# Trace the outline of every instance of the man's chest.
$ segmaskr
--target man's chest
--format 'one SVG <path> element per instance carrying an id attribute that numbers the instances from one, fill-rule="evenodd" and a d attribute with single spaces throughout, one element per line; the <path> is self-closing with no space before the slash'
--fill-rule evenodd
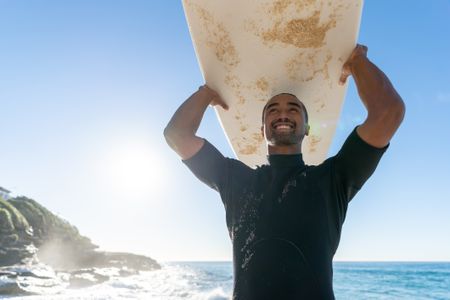
<path id="1" fill-rule="evenodd" d="M 226 212 L 230 214 L 229 230 L 234 240 L 247 241 L 255 238 L 278 237 L 285 237 L 291 239 L 307 238 L 326 229 L 327 225 L 327 210 L 323 184 L 318 181 L 316 177 L 304 172 L 299 172 L 293 175 L 282 174 L 278 176 L 260 176 L 254 181 L 235 189 L 232 201 L 232 207 Z"/>

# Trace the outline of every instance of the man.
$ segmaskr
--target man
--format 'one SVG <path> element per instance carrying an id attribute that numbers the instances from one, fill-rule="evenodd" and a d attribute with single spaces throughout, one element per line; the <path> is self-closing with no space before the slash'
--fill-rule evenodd
<path id="1" fill-rule="evenodd" d="M 229 108 L 218 94 L 206 86 L 202 87 L 180 106 L 170 121 L 164 132 L 168 144 L 180 155 L 184 162 L 200 180 L 219 192 L 226 210 L 226 222 L 233 245 L 234 286 L 233 299 L 334 299 L 332 284 L 332 259 L 337 249 L 348 203 L 372 174 L 404 116 L 404 103 L 384 73 L 367 59 L 367 47 L 357 45 L 343 67 L 340 83 L 344 84 L 348 76 L 352 75 L 356 83 L 360 97 L 368 112 L 366 120 L 352 132 L 338 153 L 318 166 L 306 166 L 302 160 L 301 147 L 304 136 L 309 132 L 307 111 L 302 102 L 291 94 L 279 94 L 270 99 L 263 110 L 263 124 L 261 130 L 267 144 L 269 164 L 252 169 L 235 159 L 226 158 L 207 141 L 195 135 L 208 104 Z"/>

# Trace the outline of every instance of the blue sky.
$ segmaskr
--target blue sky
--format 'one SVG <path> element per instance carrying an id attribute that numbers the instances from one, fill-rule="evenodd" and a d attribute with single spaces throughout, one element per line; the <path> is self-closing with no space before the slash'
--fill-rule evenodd
<path id="1" fill-rule="evenodd" d="M 226 229 L 224 211 L 218 195 L 195 179 L 165 143 L 161 132 L 176 109 L 203 82 L 192 45 L 180 1 L 98 1 L 0 0 L 0 138 L 0 185 L 19 195 L 29 196 L 65 218 L 104 249 L 136 252 L 149 255 L 159 260 L 231 260 L 231 246 Z M 389 76 L 406 103 L 406 117 L 374 175 L 350 204 L 336 260 L 450 260 L 450 59 L 450 1 L 437 0 L 430 3 L 422 1 L 398 2 L 400 1 L 366 1 L 364 7 L 359 42 L 369 46 L 369 57 Z M 351 130 L 365 118 L 365 111 L 351 81 L 337 132 L 329 155 L 335 154 Z M 199 131 L 228 157 L 233 155 L 213 110 L 209 108 Z"/>

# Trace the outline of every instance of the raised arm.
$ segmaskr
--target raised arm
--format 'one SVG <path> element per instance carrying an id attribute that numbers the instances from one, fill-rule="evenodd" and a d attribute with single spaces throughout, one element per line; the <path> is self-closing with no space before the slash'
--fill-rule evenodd
<path id="1" fill-rule="evenodd" d="M 355 81 L 359 95 L 368 112 L 366 120 L 357 128 L 357 132 L 360 137 L 370 145 L 380 148 L 386 146 L 400 125 L 403 119 L 405 111 L 405 106 L 403 101 L 386 75 L 367 58 L 367 47 L 358 44 L 343 67 L 340 83 L 344 84 L 348 76 L 352 75 Z"/>
<path id="2" fill-rule="evenodd" d="M 228 107 L 216 92 L 205 85 L 202 86 L 179 107 L 164 130 L 164 135 L 167 142 L 172 149 L 183 159 L 188 159 L 198 152 L 202 147 L 204 143 L 204 140 L 196 135 L 196 134 L 205 111 L 209 104 L 214 105 L 218 105 L 225 109 L 228 109 Z"/>

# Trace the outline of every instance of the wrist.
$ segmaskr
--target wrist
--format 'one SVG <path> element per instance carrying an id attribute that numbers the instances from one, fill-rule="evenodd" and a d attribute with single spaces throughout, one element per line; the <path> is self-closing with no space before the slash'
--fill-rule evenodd
<path id="1" fill-rule="evenodd" d="M 358 65 L 363 64 L 369 61 L 369 60 L 366 55 L 361 54 L 359 55 L 358 55 L 354 57 L 353 58 L 351 64 L 354 65 Z"/>
<path id="2" fill-rule="evenodd" d="M 207 105 L 213 100 L 213 96 L 209 88 L 204 85 L 202 86 L 200 86 L 196 93 L 195 93 L 197 97 L 196 98 Z"/>
<path id="3" fill-rule="evenodd" d="M 364 55 L 359 55 L 355 57 L 354 57 L 351 62 L 350 65 L 352 75 L 353 75 L 360 70 L 365 69 L 368 63 L 370 62 L 368 58 Z"/>

